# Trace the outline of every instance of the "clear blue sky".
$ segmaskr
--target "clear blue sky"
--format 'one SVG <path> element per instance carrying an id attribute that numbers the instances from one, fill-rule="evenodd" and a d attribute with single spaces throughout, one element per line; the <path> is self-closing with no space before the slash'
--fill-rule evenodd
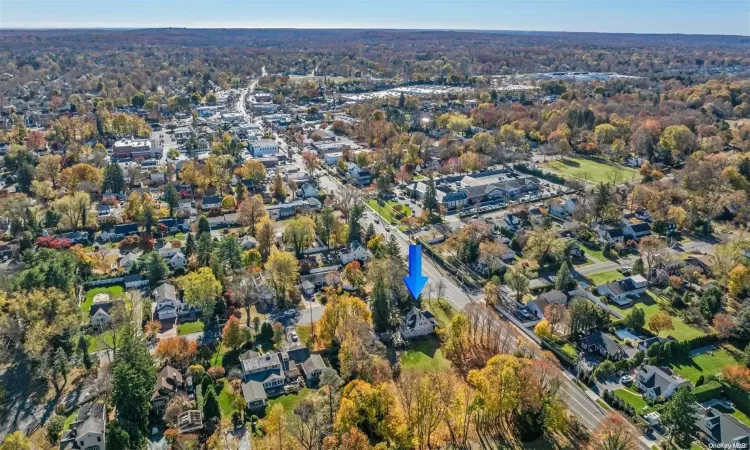
<path id="1" fill-rule="evenodd" d="M 0 28 L 142 27 L 269 28 L 287 27 L 308 28 L 400 28 L 624 32 L 645 33 L 729 34 L 750 35 L 750 0 L 437 0 L 126 0 L 0 0 Z"/>

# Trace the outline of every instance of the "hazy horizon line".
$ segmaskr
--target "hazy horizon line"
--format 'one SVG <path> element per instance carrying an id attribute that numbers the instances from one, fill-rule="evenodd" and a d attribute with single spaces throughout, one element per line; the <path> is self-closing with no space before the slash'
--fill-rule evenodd
<path id="1" fill-rule="evenodd" d="M 654 35 L 663 36 L 710 36 L 733 37 L 750 37 L 750 35 L 736 34 L 694 33 L 664 32 L 613 32 L 592 30 L 586 31 L 510 29 L 432 28 L 398 28 L 376 27 L 315 27 L 293 26 L 245 27 L 204 27 L 182 26 L 144 26 L 78 26 L 62 27 L 52 26 L 28 27 L 21 26 L 17 27 L 0 27 L 0 34 L 4 31 L 85 31 L 89 30 L 110 31 L 129 31 L 168 30 L 172 29 L 183 30 L 300 30 L 316 31 L 337 30 L 356 31 L 360 30 L 379 31 L 410 31 L 455 32 L 504 33 L 556 33 L 579 34 L 639 35 L 644 36 Z"/>

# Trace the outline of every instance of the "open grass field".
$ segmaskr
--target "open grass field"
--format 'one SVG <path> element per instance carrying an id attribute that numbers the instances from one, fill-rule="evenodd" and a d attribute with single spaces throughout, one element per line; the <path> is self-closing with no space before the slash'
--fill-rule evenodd
<path id="1" fill-rule="evenodd" d="M 450 363 L 444 356 L 440 347 L 440 343 L 438 339 L 432 336 L 424 340 L 415 341 L 411 342 L 407 348 L 400 356 L 401 364 L 404 370 L 414 369 L 423 370 L 434 368 L 441 370 L 446 370 L 450 368 Z"/>
<path id="2" fill-rule="evenodd" d="M 127 296 L 125 294 L 123 286 L 116 285 L 118 286 L 95 288 L 88 291 L 84 300 L 81 304 L 81 311 L 87 320 L 90 312 L 94 297 L 98 294 L 105 293 L 109 295 L 110 299 L 117 299 L 124 298 L 128 302 Z"/>
<path id="3" fill-rule="evenodd" d="M 294 409 L 304 397 L 308 395 L 311 391 L 306 388 L 297 393 L 288 394 L 272 399 L 268 401 L 267 410 L 271 407 L 276 404 L 281 404 L 286 412 L 290 414 L 293 413 Z"/>
<path id="4" fill-rule="evenodd" d="M 233 412 L 232 401 L 233 394 L 231 385 L 226 381 L 222 390 L 218 395 L 218 401 L 222 415 L 222 416 L 227 417 L 231 417 Z"/>
<path id="5" fill-rule="evenodd" d="M 384 206 L 381 206 L 376 199 L 371 199 L 366 202 L 373 209 L 384 219 L 390 223 L 398 223 L 399 219 L 395 217 L 397 213 L 401 213 L 405 217 L 411 215 L 411 209 L 407 206 L 394 201 L 388 201 L 384 203 Z"/>
<path id="6" fill-rule="evenodd" d="M 737 364 L 738 362 L 727 350 L 720 348 L 710 352 L 703 353 L 692 358 L 684 358 L 672 362 L 671 367 L 676 373 L 689 380 L 694 384 L 702 374 L 705 377 L 719 374 L 722 368 L 728 365 Z"/>
<path id="7" fill-rule="evenodd" d="M 199 332 L 204 330 L 204 325 L 202 321 L 196 321 L 194 322 L 188 322 L 178 325 L 178 336 Z"/>
<path id="8" fill-rule="evenodd" d="M 546 168 L 559 173 L 565 177 L 571 177 L 597 183 L 612 182 L 614 178 L 618 184 L 632 180 L 638 180 L 641 178 L 638 172 L 633 169 L 618 165 L 610 165 L 587 159 L 581 158 L 566 158 L 545 162 L 540 165 Z"/>

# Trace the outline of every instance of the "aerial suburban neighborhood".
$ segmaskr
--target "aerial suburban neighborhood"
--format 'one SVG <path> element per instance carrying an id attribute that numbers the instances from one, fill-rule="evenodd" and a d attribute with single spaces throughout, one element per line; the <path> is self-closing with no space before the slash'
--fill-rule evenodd
<path id="1" fill-rule="evenodd" d="M 0 450 L 33 449 L 476 449 L 480 448 L 695 449 L 750 447 L 750 55 L 747 36 L 638 35 L 545 33 L 267 29 L 101 29 L 95 30 L 0 30 Z"/>

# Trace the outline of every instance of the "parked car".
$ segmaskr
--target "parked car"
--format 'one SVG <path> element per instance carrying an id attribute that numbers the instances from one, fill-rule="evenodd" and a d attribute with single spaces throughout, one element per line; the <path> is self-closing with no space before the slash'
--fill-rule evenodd
<path id="1" fill-rule="evenodd" d="M 628 385 L 633 383 L 634 381 L 634 377 L 631 375 L 625 375 L 620 378 L 620 383 L 622 383 L 624 385 Z"/>

